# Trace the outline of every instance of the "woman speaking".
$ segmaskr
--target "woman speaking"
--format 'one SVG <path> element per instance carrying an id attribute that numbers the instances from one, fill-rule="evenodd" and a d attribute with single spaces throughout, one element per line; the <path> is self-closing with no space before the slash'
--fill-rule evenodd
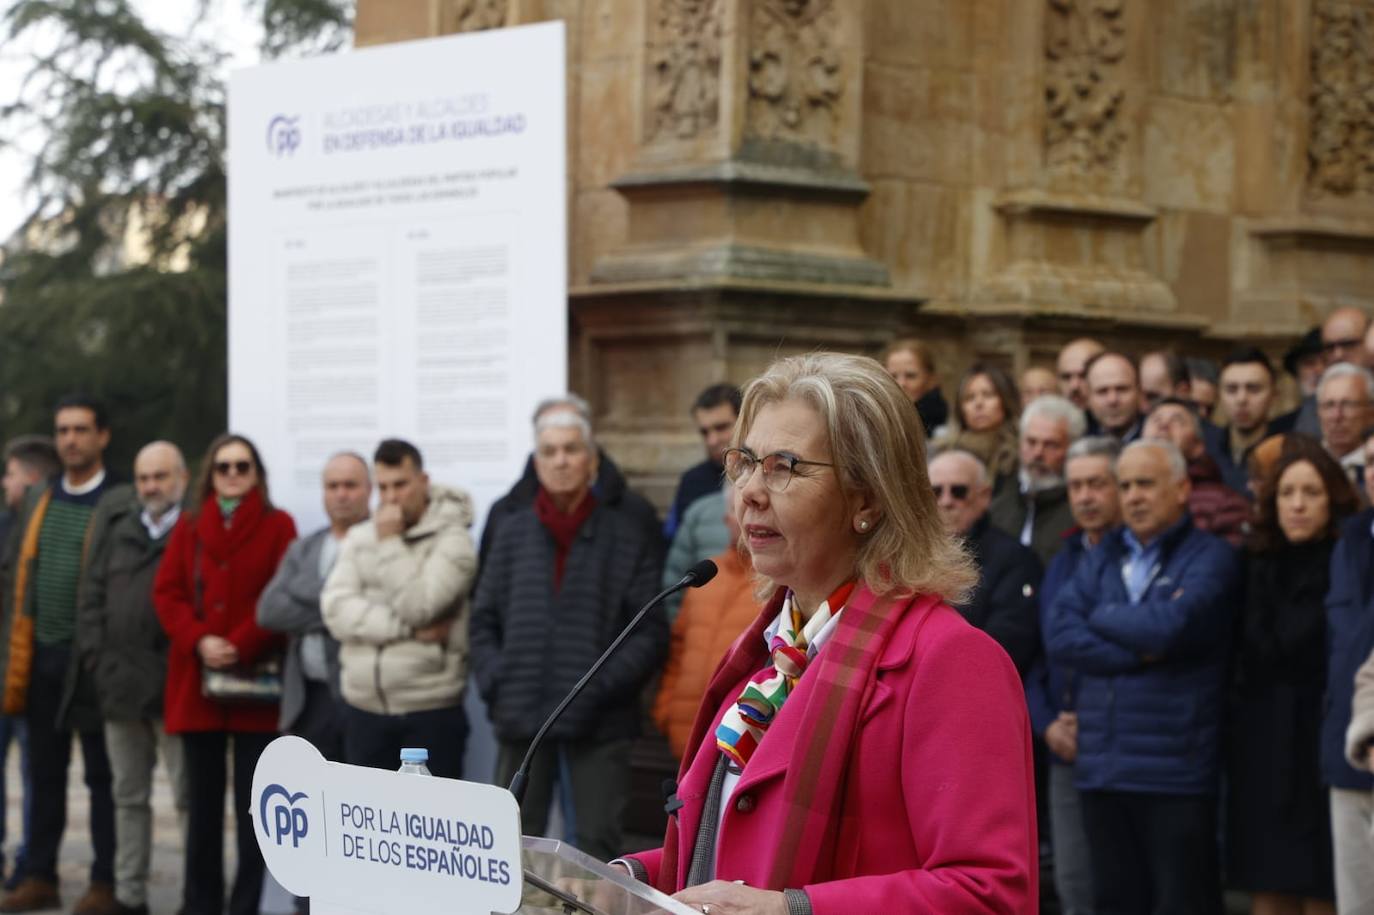
<path id="1" fill-rule="evenodd" d="M 1020 681 L 1003 649 L 950 608 L 973 586 L 977 574 L 969 559 L 941 527 L 929 481 L 920 419 L 894 381 L 872 360 L 833 353 L 783 358 L 749 386 L 724 471 L 734 484 L 733 503 L 755 569 L 772 590 L 765 610 L 731 648 L 714 675 L 696 718 L 679 774 L 676 810 L 661 848 L 618 859 L 638 877 L 708 915 L 878 912 L 1026 912 L 1035 910 L 1037 870 L 1029 726 Z"/>

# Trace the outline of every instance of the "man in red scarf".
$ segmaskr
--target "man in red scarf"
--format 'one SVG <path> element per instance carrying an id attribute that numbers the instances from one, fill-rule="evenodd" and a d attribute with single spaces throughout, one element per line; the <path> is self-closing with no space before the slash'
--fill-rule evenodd
<path id="1" fill-rule="evenodd" d="M 662 540 L 642 523 L 641 499 L 626 488 L 620 477 L 598 481 L 599 458 L 588 421 L 578 411 L 552 410 L 536 414 L 534 465 L 539 487 L 531 505 L 507 513 L 494 537 L 474 599 L 469 658 L 499 742 L 496 782 L 508 784 L 541 723 L 644 603 L 656 593 L 662 564 Z M 533 762 L 523 813 L 525 834 L 544 834 L 553 786 L 559 782 L 570 838 L 583 851 L 606 860 L 618 852 L 631 746 L 640 723 L 639 694 L 663 661 L 668 643 L 667 619 L 660 606 L 643 621 L 550 731 Z"/>

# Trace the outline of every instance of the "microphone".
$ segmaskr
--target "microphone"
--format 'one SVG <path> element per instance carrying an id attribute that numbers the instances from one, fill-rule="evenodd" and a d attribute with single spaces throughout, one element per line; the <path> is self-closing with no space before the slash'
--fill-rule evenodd
<path id="1" fill-rule="evenodd" d="M 522 806 L 524 796 L 528 786 L 528 774 L 534 756 L 546 733 L 597 672 L 639 625 L 647 613 L 667 597 L 683 589 L 701 587 L 717 576 L 718 568 L 713 561 L 706 559 L 693 565 L 677 583 L 659 593 L 643 606 L 610 645 L 571 689 L 537 731 L 519 767 L 511 780 L 508 790 L 514 795 L 518 806 Z"/>

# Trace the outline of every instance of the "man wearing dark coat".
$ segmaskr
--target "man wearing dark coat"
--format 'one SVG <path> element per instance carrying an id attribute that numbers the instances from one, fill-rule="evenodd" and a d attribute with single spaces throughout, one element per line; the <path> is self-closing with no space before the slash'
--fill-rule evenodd
<path id="1" fill-rule="evenodd" d="M 167 734 L 162 721 L 168 643 L 152 602 L 152 587 L 171 531 L 178 520 L 189 477 L 183 455 L 174 444 L 154 441 L 140 450 L 134 463 L 136 496 L 119 501 L 98 516 L 102 526 L 92 533 L 92 547 L 79 604 L 76 642 L 82 665 L 93 673 L 111 769 L 115 822 L 114 896 L 122 912 L 147 912 L 147 885 L 151 860 L 153 814 L 151 802 L 153 771 L 160 755 L 165 765 L 181 827 L 185 827 L 187 792 L 181 737 Z"/>
<path id="2" fill-rule="evenodd" d="M 975 455 L 959 450 L 947 450 L 931 460 L 929 472 L 944 526 L 951 535 L 964 537 L 979 567 L 979 582 L 969 602 L 956 607 L 971 623 L 998 641 L 1023 676 L 1037 653 L 1039 639 L 1037 594 L 1043 570 L 1033 551 L 992 525 L 986 512 L 992 494 L 987 471 Z"/>
<path id="3" fill-rule="evenodd" d="M 1044 395 L 1030 402 L 1019 420 L 1019 467 L 1017 485 L 998 486 L 989 508 L 989 518 L 994 526 L 1034 551 L 1042 566 L 1046 566 L 1064 545 L 1063 534 L 1075 525 L 1067 497 L 1064 475 L 1065 460 L 1070 445 L 1084 434 L 1086 422 L 1083 412 L 1066 399 L 1057 395 Z"/>
<path id="4" fill-rule="evenodd" d="M 477 578 L 472 588 L 475 595 L 498 531 L 507 518 L 533 505 L 539 488 L 534 457 L 531 453 L 519 479 L 506 494 L 493 503 L 488 512 L 479 542 Z M 662 528 L 654 508 L 644 497 L 629 489 L 623 473 L 605 452 L 597 449 L 597 477 L 592 486 L 593 494 L 616 493 L 625 511 L 631 515 L 649 538 L 657 543 L 660 550 L 666 549 L 662 534 Z M 538 423 L 544 415 L 561 411 L 577 414 L 590 428 L 591 420 L 591 406 L 578 395 L 568 394 L 542 401 L 536 408 L 532 422 Z"/>
<path id="5" fill-rule="evenodd" d="M 1146 440 L 1125 447 L 1115 467 L 1125 527 L 1111 532 L 1080 561 L 1071 579 L 1061 587 L 1046 618 L 1048 663 L 1073 671 L 1078 682 L 1075 774 L 1089 846 L 1095 911 L 1107 915 L 1146 915 L 1157 912 L 1210 915 L 1221 908 L 1216 820 L 1223 706 L 1232 615 L 1238 580 L 1235 554 L 1223 541 L 1194 527 L 1188 512 L 1189 481 L 1185 460 L 1172 441 Z"/>

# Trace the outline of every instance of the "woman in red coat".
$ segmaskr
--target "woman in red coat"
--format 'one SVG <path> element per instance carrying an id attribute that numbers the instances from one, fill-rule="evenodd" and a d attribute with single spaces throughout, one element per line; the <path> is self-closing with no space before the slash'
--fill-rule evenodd
<path id="1" fill-rule="evenodd" d="M 919 421 L 900 390 L 876 362 L 861 357 L 820 353 L 782 359 L 748 386 L 724 470 L 736 488 L 733 503 L 755 571 L 776 586 L 773 597 L 716 670 L 692 727 L 676 788 L 677 804 L 662 847 L 618 860 L 632 873 L 706 915 L 843 915 L 874 912 L 1019 914 L 1036 910 L 1038 871 L 1029 721 L 1019 677 L 1005 651 L 951 608 L 977 581 L 969 556 L 940 526 Z"/>
<path id="2" fill-rule="evenodd" d="M 154 588 L 154 604 L 170 642 L 165 700 L 166 731 L 183 737 L 189 796 L 188 823 L 182 910 L 187 915 L 220 915 L 224 910 L 223 821 L 227 750 L 232 738 L 238 865 L 229 904 L 230 915 L 257 913 L 264 869 L 249 814 L 252 777 L 259 755 L 276 734 L 277 703 L 226 704 L 205 697 L 202 691 L 203 670 L 247 667 L 282 650 L 281 636 L 255 624 L 256 603 L 296 532 L 290 515 L 273 508 L 268 498 L 266 475 L 255 446 L 243 436 L 225 434 L 209 447 L 188 509 L 172 532 Z"/>

